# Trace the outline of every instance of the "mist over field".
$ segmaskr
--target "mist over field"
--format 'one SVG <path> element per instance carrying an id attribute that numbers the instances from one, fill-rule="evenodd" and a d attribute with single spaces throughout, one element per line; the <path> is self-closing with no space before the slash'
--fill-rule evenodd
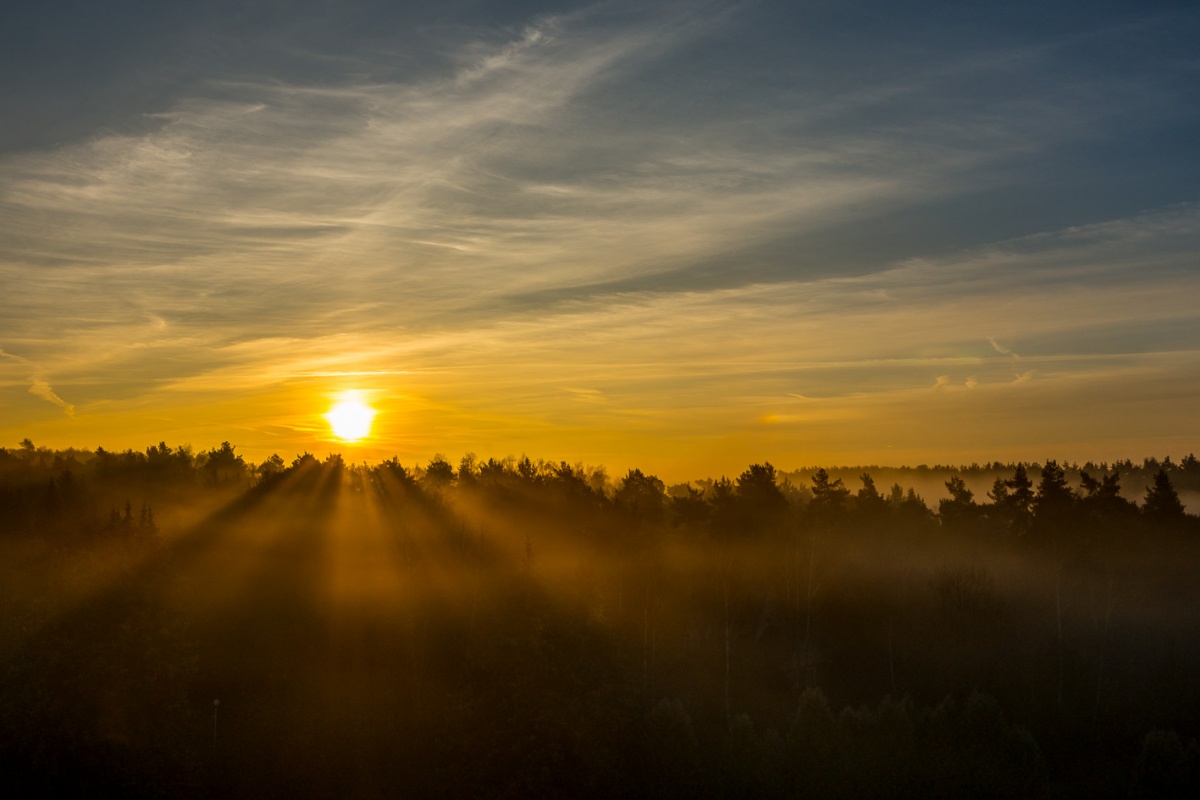
<path id="1" fill-rule="evenodd" d="M 207 451 L 161 445 L 141 451 L 53 451 L 28 443 L 0 451 L 0 779 L 9 791 L 122 796 L 774 796 L 1157 796 L 1194 789 L 1200 773 L 1200 610 L 1195 601 L 1200 522 L 1179 504 L 1178 491 L 1200 483 L 1196 458 L 1113 465 L 988 465 L 945 472 L 942 468 L 780 471 L 754 463 L 736 476 L 667 487 L 653 475 L 512 458 L 348 465 L 340 456 L 247 464 L 229 443 Z M 994 475 L 988 495 L 969 488 Z"/>

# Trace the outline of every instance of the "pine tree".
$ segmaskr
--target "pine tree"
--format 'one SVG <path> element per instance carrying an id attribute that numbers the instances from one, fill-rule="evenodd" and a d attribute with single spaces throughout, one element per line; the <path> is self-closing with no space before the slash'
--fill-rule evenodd
<path id="1" fill-rule="evenodd" d="M 966 485 L 964 480 L 959 475 L 954 475 L 944 484 L 952 497 L 939 501 L 938 510 L 942 525 L 948 527 L 960 527 L 966 525 L 975 520 L 978 514 L 978 506 L 973 499 L 974 494 Z"/>
<path id="2" fill-rule="evenodd" d="M 1185 514 L 1184 508 L 1164 468 L 1159 468 L 1154 477 L 1152 486 L 1147 489 L 1142 511 L 1145 516 L 1152 519 L 1162 521 L 1176 521 L 1182 519 Z"/>
<path id="3" fill-rule="evenodd" d="M 1064 472 L 1054 460 L 1046 460 L 1038 486 L 1038 490 L 1033 502 L 1034 517 L 1041 528 L 1055 527 L 1063 527 L 1071 517 L 1074 504 L 1075 496 L 1067 484 Z"/>

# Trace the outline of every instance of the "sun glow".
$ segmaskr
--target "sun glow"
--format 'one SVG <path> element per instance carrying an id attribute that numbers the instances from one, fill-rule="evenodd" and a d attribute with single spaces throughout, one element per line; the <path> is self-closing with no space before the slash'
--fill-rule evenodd
<path id="1" fill-rule="evenodd" d="M 370 433 L 372 422 L 377 412 L 362 401 L 360 392 L 347 392 L 342 394 L 340 399 L 324 416 L 336 437 L 347 442 L 355 442 L 367 437 Z"/>

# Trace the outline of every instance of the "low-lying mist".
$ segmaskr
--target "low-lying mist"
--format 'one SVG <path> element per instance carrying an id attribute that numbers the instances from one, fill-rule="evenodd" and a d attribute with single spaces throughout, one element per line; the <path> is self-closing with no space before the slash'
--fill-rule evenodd
<path id="1" fill-rule="evenodd" d="M 804 470 L 783 475 L 768 464 L 751 465 L 737 477 L 671 487 L 635 469 L 614 482 L 598 470 L 519 459 L 349 466 L 339 457 L 247 465 L 228 444 L 202 454 L 162 445 L 142 453 L 0 451 L 0 786 L 22 793 L 141 796 L 927 796 L 1158 795 L 1194 788 L 1200 773 L 1200 606 L 1195 593 L 1200 527 L 1178 499 L 1200 481 L 1196 459 L 1127 465 L 992 465 L 976 468 Z"/>

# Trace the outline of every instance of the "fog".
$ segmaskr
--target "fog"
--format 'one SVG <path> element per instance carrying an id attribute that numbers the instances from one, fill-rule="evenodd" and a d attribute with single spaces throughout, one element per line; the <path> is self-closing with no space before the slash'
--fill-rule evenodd
<path id="1" fill-rule="evenodd" d="M 1117 796 L 1189 789 L 1196 781 L 1200 667 L 1195 577 L 1200 535 L 1197 520 L 1169 501 L 1200 479 L 1194 459 L 1140 465 L 1168 479 L 1149 495 L 1132 468 L 1119 493 L 1086 487 L 1058 464 L 1020 466 L 958 470 L 975 499 L 948 491 L 949 470 L 868 468 L 777 472 L 768 464 L 753 464 L 733 480 L 705 479 L 670 489 L 639 470 L 609 481 L 600 470 L 515 459 L 351 466 L 338 457 L 247 465 L 228 444 L 202 453 L 161 445 L 141 453 L 49 452 L 0 449 L 0 776 L 9 789 L 95 796 L 863 796 L 1025 796 L 1101 789 Z M 858 491 L 863 472 L 875 476 L 879 495 Z M 1006 500 L 987 500 L 998 477 Z"/>

